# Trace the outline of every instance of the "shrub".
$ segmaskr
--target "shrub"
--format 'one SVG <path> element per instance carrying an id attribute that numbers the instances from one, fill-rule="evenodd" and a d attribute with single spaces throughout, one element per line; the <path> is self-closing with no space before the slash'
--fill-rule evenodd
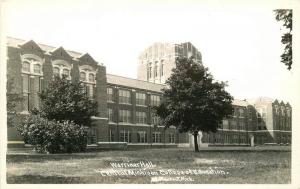
<path id="1" fill-rule="evenodd" d="M 18 129 L 24 138 L 25 143 L 33 145 L 35 150 L 39 152 L 48 153 L 68 153 L 84 151 L 86 147 L 86 133 L 84 127 L 78 125 L 72 122 L 68 121 L 61 121 L 51 120 L 51 121 L 36 115 L 29 115 L 23 123 L 23 124 L 19 125 Z"/>

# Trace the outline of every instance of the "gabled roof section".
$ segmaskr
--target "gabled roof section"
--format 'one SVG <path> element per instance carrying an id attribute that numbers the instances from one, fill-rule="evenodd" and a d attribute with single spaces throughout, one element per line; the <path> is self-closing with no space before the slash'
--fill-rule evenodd
<path id="1" fill-rule="evenodd" d="M 58 57 L 70 59 L 72 59 L 72 58 L 68 53 L 63 47 L 60 47 L 53 49 L 50 53 L 55 56 Z"/>
<path id="2" fill-rule="evenodd" d="M 24 43 L 17 45 L 23 49 L 30 50 L 35 50 L 43 52 L 43 51 L 39 45 L 32 40 L 30 40 L 26 42 L 22 42 Z"/>
<path id="3" fill-rule="evenodd" d="M 241 106 L 248 107 L 246 106 L 250 105 L 246 100 L 234 99 L 232 103 L 232 105 Z"/>
<path id="4" fill-rule="evenodd" d="M 274 99 L 267 97 L 259 97 L 255 98 L 247 99 L 247 100 L 250 104 L 254 104 L 267 103 L 273 103 L 274 101 Z"/>
<path id="5" fill-rule="evenodd" d="M 79 60 L 83 62 L 97 63 L 88 53 L 84 53 L 86 54 L 83 54 L 77 58 Z"/>
<path id="6" fill-rule="evenodd" d="M 6 41 L 7 46 L 18 48 L 23 44 L 23 45 L 27 43 L 26 42 L 25 40 L 11 37 L 7 37 L 7 41 Z M 53 51 L 54 51 L 55 47 L 47 45 L 42 44 L 38 43 L 40 44 L 36 44 L 45 52 L 49 52 L 49 53 Z M 67 50 L 66 51 L 71 57 L 76 58 L 81 56 L 82 54 L 78 52 Z"/>
<path id="7" fill-rule="evenodd" d="M 275 101 L 273 103 L 277 105 L 279 105 L 279 102 L 276 98 Z"/>

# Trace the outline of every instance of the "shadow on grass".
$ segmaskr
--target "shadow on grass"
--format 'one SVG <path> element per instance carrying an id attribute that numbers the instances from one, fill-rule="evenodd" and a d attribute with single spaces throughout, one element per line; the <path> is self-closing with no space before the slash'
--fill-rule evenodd
<path id="1" fill-rule="evenodd" d="M 50 176 L 32 175 L 24 175 L 20 176 L 7 176 L 7 184 L 70 184 L 68 183 L 76 184 L 83 183 L 80 177 L 70 177 L 54 176 Z"/>
<path id="2" fill-rule="evenodd" d="M 7 163 L 14 162 L 12 163 L 29 162 L 38 162 L 43 163 L 41 162 L 52 160 L 50 161 L 61 160 L 68 160 L 79 159 L 94 158 L 99 156 L 95 154 L 88 154 L 79 156 L 72 154 L 65 154 L 61 155 L 57 154 L 47 154 L 29 155 L 19 155 L 11 154 L 6 156 Z"/>

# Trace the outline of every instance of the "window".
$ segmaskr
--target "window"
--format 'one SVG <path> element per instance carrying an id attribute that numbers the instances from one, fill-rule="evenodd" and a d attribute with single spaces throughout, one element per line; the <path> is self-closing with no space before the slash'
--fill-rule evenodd
<path id="1" fill-rule="evenodd" d="M 173 133 L 169 133 L 169 143 L 175 143 L 175 134 Z"/>
<path id="2" fill-rule="evenodd" d="M 250 108 L 248 111 L 248 117 L 249 121 L 252 121 L 252 110 Z"/>
<path id="3" fill-rule="evenodd" d="M 86 73 L 84 72 L 80 72 L 80 80 L 82 81 L 86 81 Z"/>
<path id="4" fill-rule="evenodd" d="M 277 116 L 279 113 L 279 109 L 277 105 L 275 105 L 275 112 Z"/>
<path id="5" fill-rule="evenodd" d="M 52 61 L 53 69 L 53 75 L 57 77 L 61 77 L 61 78 L 63 77 L 67 79 L 68 80 L 72 79 L 71 78 L 71 71 L 72 67 L 71 63 L 68 62 L 64 60 L 56 59 L 58 60 L 54 60 Z"/>
<path id="6" fill-rule="evenodd" d="M 109 130 L 109 140 L 110 142 L 114 142 L 115 141 L 115 137 L 114 132 L 113 130 Z"/>
<path id="7" fill-rule="evenodd" d="M 88 132 L 88 144 L 96 144 L 97 142 L 97 130 L 95 129 L 90 129 Z"/>
<path id="8" fill-rule="evenodd" d="M 237 134 L 233 134 L 233 143 L 239 143 L 238 139 L 238 135 Z"/>
<path id="9" fill-rule="evenodd" d="M 161 133 L 159 132 L 153 132 L 152 135 L 152 142 L 155 143 L 161 143 L 162 142 L 161 137 Z"/>
<path id="10" fill-rule="evenodd" d="M 34 55 L 28 54 L 24 54 L 26 55 L 21 55 L 22 63 L 22 83 L 23 103 L 22 110 L 27 112 L 33 108 L 37 108 L 37 110 L 40 106 L 40 99 L 38 94 L 41 92 L 42 88 L 43 79 L 42 72 L 42 59 Z"/>
<path id="11" fill-rule="evenodd" d="M 113 108 L 112 110 L 112 108 L 108 108 L 108 118 L 109 122 L 114 122 Z"/>
<path id="12" fill-rule="evenodd" d="M 132 133 L 129 131 L 122 130 L 121 132 L 120 130 L 120 140 L 121 142 L 125 142 L 129 143 L 132 142 Z"/>
<path id="13" fill-rule="evenodd" d="M 63 69 L 62 77 L 63 76 L 64 76 L 68 78 L 70 75 L 70 71 L 67 69 Z"/>
<path id="14" fill-rule="evenodd" d="M 87 65 L 81 65 L 83 66 L 79 66 L 80 78 L 80 80 L 86 83 L 95 84 L 96 84 L 95 76 L 96 74 L 96 69 L 91 66 Z"/>
<path id="15" fill-rule="evenodd" d="M 149 67 L 149 78 L 152 78 L 152 67 Z"/>
<path id="16" fill-rule="evenodd" d="M 157 63 L 156 61 L 154 68 L 154 77 L 157 77 L 158 75 L 158 68 Z"/>
<path id="17" fill-rule="evenodd" d="M 136 115 L 136 123 L 145 124 L 147 123 L 147 119 L 146 112 L 138 112 L 137 110 Z"/>
<path id="18" fill-rule="evenodd" d="M 28 75 L 23 75 L 23 110 L 25 111 L 29 111 L 29 106 L 30 88 L 29 89 L 30 84 L 29 86 L 30 76 Z"/>
<path id="19" fill-rule="evenodd" d="M 231 129 L 237 129 L 237 121 L 232 119 L 231 121 L 230 119 L 230 125 Z"/>
<path id="20" fill-rule="evenodd" d="M 285 116 L 285 111 L 283 106 L 281 109 L 282 116 Z"/>
<path id="21" fill-rule="evenodd" d="M 41 65 L 37 64 L 34 64 L 34 73 L 39 74 L 41 73 Z"/>
<path id="22" fill-rule="evenodd" d="M 137 134 L 137 142 L 140 143 L 146 143 L 147 141 L 147 133 L 144 131 L 138 131 Z"/>
<path id="23" fill-rule="evenodd" d="M 113 99 L 113 89 L 111 88 L 107 88 L 107 101 L 111 102 L 115 101 Z"/>
<path id="24" fill-rule="evenodd" d="M 126 90 L 119 90 L 119 103 L 130 104 L 131 102 L 130 97 L 131 99 L 130 91 Z"/>
<path id="25" fill-rule="evenodd" d="M 159 117 L 153 114 L 152 113 L 151 120 L 151 124 L 154 125 L 159 125 L 160 124 L 160 120 Z"/>
<path id="26" fill-rule="evenodd" d="M 222 121 L 224 122 L 222 123 L 223 125 L 223 129 L 229 129 L 229 124 L 227 119 Z"/>
<path id="27" fill-rule="evenodd" d="M 81 81 L 84 83 L 87 97 L 90 97 L 88 98 L 93 99 L 95 96 L 95 89 L 96 85 L 93 75 L 94 77 L 94 74 L 89 72 L 93 72 L 91 67 L 87 65 L 84 65 L 79 67 L 80 75 L 79 73 L 80 78 L 80 82 Z M 88 75 L 88 79 L 87 77 Z"/>
<path id="28" fill-rule="evenodd" d="M 26 72 L 30 72 L 30 63 L 26 62 L 23 62 L 22 65 L 22 71 Z"/>
<path id="29" fill-rule="evenodd" d="M 94 97 L 94 85 L 92 84 L 85 84 L 86 86 L 87 97 L 91 98 L 92 100 Z"/>
<path id="30" fill-rule="evenodd" d="M 240 121 L 239 124 L 240 130 L 245 130 L 245 122 L 244 121 Z"/>
<path id="31" fill-rule="evenodd" d="M 160 96 L 156 95 L 151 95 L 151 106 L 159 106 L 160 104 Z"/>
<path id="32" fill-rule="evenodd" d="M 143 93 L 136 93 L 136 104 L 139 105 L 145 105 L 146 103 L 145 104 L 146 99 L 146 95 Z"/>
<path id="33" fill-rule="evenodd" d="M 244 109 L 240 108 L 239 111 L 239 116 L 240 118 L 244 118 Z"/>
<path id="34" fill-rule="evenodd" d="M 131 123 L 131 111 L 127 110 L 119 110 L 119 122 L 127 123 Z"/>
<path id="35" fill-rule="evenodd" d="M 236 108 L 234 108 L 233 117 L 238 117 L 238 109 Z"/>
<path id="36" fill-rule="evenodd" d="M 164 74 L 164 64 L 162 62 L 161 67 L 161 76 L 165 75 Z"/>
<path id="37" fill-rule="evenodd" d="M 23 75 L 23 93 L 29 93 L 30 89 L 29 91 L 29 82 L 30 78 L 29 75 Z"/>
<path id="38" fill-rule="evenodd" d="M 288 108 L 287 110 L 287 116 L 290 117 L 291 117 L 291 112 Z"/>
<path id="39" fill-rule="evenodd" d="M 90 73 L 89 76 L 89 82 L 94 82 L 95 80 L 94 74 Z"/>
<path id="40" fill-rule="evenodd" d="M 54 77 L 55 76 L 59 76 L 60 73 L 60 69 L 58 67 L 54 67 L 53 70 Z"/>

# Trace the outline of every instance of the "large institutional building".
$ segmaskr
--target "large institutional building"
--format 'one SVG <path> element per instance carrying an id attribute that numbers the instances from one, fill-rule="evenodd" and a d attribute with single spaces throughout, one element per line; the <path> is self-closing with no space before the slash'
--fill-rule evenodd
<path id="1" fill-rule="evenodd" d="M 32 40 L 28 41 L 12 38 L 7 38 L 7 82 L 13 84 L 8 89 L 8 93 L 18 93 L 23 95 L 23 103 L 18 105 L 17 110 L 23 114 L 29 114 L 30 109 L 39 108 L 40 102 L 38 94 L 46 87 L 56 74 L 60 76 L 64 75 L 71 81 L 78 79 L 85 83 L 88 96 L 98 102 L 98 114 L 93 117 L 93 125 L 88 132 L 88 144 L 97 144 L 119 142 L 125 142 L 129 145 L 147 146 L 174 145 L 188 146 L 192 137 L 187 133 L 180 133 L 174 128 L 165 129 L 160 123 L 158 118 L 151 113 L 151 106 L 159 104 L 161 99 L 161 89 L 165 87 L 164 83 L 171 73 L 171 69 L 175 67 L 175 58 L 179 56 L 189 57 L 193 56 L 195 61 L 202 65 L 201 54 L 190 42 L 179 44 L 156 43 L 149 47 L 140 54 L 138 65 L 138 79 L 127 78 L 106 73 L 105 65 L 100 64 L 89 55 L 67 50 L 62 47 L 57 48 L 37 43 Z M 289 103 L 262 97 L 255 99 L 233 101 L 234 111 L 231 118 L 223 120 L 216 133 L 199 133 L 200 146 L 219 145 L 257 145 L 268 143 L 291 144 L 291 121 L 292 109 Z M 21 142 L 22 138 L 18 135 L 14 128 L 8 128 L 8 144 Z"/>

